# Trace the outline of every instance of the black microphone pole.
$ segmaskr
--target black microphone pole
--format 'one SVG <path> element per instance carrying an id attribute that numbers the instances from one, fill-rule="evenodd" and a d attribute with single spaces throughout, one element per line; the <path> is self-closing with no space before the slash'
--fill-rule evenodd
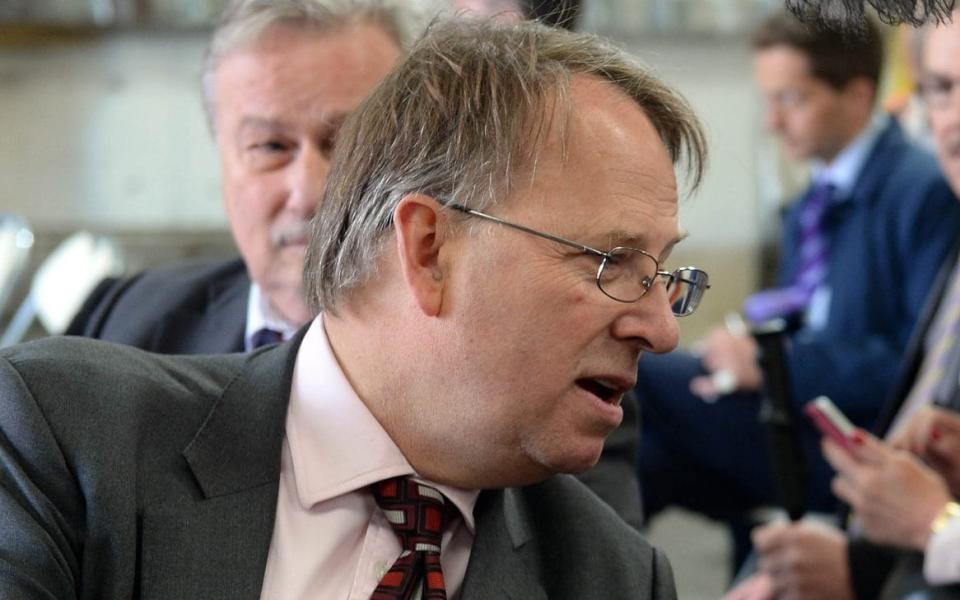
<path id="1" fill-rule="evenodd" d="M 800 519 L 805 511 L 806 467 L 789 384 L 789 375 L 785 357 L 785 342 L 786 322 L 782 319 L 774 319 L 754 326 L 750 331 L 758 345 L 758 361 L 763 377 L 761 407 L 758 417 L 760 422 L 766 428 L 773 469 L 774 480 L 780 501 L 792 521 Z"/>

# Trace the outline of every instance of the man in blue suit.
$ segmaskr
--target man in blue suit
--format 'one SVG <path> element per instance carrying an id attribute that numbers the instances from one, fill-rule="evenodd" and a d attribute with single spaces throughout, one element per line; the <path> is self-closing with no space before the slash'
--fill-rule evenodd
<path id="1" fill-rule="evenodd" d="M 883 48 L 875 26 L 858 38 L 807 26 L 786 13 L 772 16 L 754 34 L 755 74 L 766 107 L 765 126 L 778 137 L 788 158 L 813 162 L 813 180 L 808 190 L 785 209 L 777 289 L 758 293 L 745 302 L 744 313 L 759 320 L 782 316 L 792 323 L 786 358 L 796 407 L 825 393 L 858 425 L 870 428 L 878 413 L 880 400 L 888 395 L 898 364 L 927 293 L 960 225 L 960 210 L 933 158 L 910 143 L 892 119 L 874 115 Z M 756 359 L 756 344 L 747 333 L 718 329 L 707 335 L 698 352 L 646 357 L 640 364 L 637 391 L 644 410 L 640 476 L 648 516 L 669 505 L 680 505 L 726 520 L 754 507 L 775 502 L 770 461 L 758 417 L 761 374 Z M 833 504 L 829 489 L 830 470 L 820 455 L 814 430 L 802 421 L 802 437 L 808 466 L 807 507 L 827 511 Z"/>

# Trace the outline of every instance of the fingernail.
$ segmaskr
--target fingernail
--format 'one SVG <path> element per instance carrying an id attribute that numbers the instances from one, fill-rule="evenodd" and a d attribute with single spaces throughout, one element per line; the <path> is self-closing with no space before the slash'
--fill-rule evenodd
<path id="1" fill-rule="evenodd" d="M 935 428 L 931 428 L 930 435 L 931 439 L 935 441 L 941 439 L 942 435 L 942 434 L 939 429 Z"/>
<path id="2" fill-rule="evenodd" d="M 857 429 L 853 432 L 851 437 L 854 444 L 859 446 L 863 444 L 865 440 L 864 434 L 861 430 Z"/>

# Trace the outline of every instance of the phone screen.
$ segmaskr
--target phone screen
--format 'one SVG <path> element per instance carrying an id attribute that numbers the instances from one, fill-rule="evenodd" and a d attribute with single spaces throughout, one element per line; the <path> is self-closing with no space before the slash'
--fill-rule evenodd
<path id="1" fill-rule="evenodd" d="M 820 396 L 804 406 L 804 412 L 822 434 L 849 451 L 853 451 L 853 435 L 855 427 L 827 396 Z"/>

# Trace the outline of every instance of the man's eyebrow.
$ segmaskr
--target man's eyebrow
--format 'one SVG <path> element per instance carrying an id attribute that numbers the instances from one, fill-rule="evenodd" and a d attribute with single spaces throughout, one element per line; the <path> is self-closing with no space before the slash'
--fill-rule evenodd
<path id="1" fill-rule="evenodd" d="M 281 130 L 288 128 L 283 122 L 273 119 L 263 117 L 251 116 L 247 116 L 242 118 L 238 129 L 241 131 L 249 129 L 258 129 Z"/>
<path id="2" fill-rule="evenodd" d="M 253 116 L 244 116 L 240 122 L 239 130 L 250 129 L 286 130 L 292 127 L 283 121 L 267 117 Z M 335 131 L 340 128 L 349 115 L 348 111 L 331 111 L 319 116 L 315 121 L 323 127 L 329 128 Z"/>
<path id="3" fill-rule="evenodd" d="M 663 251 L 658 258 L 661 263 L 669 257 L 676 245 L 685 240 L 689 235 L 688 231 L 682 230 L 677 236 L 666 245 Z"/>
<path id="4" fill-rule="evenodd" d="M 605 234 L 604 238 L 609 247 L 600 249 L 608 250 L 616 246 L 622 246 L 635 248 L 648 251 L 649 237 L 643 234 L 637 234 L 636 232 L 618 231 Z M 669 256 L 675 246 L 687 238 L 689 234 L 685 231 L 681 231 L 678 235 L 667 243 L 661 253 L 657 258 L 661 261 Z"/>

